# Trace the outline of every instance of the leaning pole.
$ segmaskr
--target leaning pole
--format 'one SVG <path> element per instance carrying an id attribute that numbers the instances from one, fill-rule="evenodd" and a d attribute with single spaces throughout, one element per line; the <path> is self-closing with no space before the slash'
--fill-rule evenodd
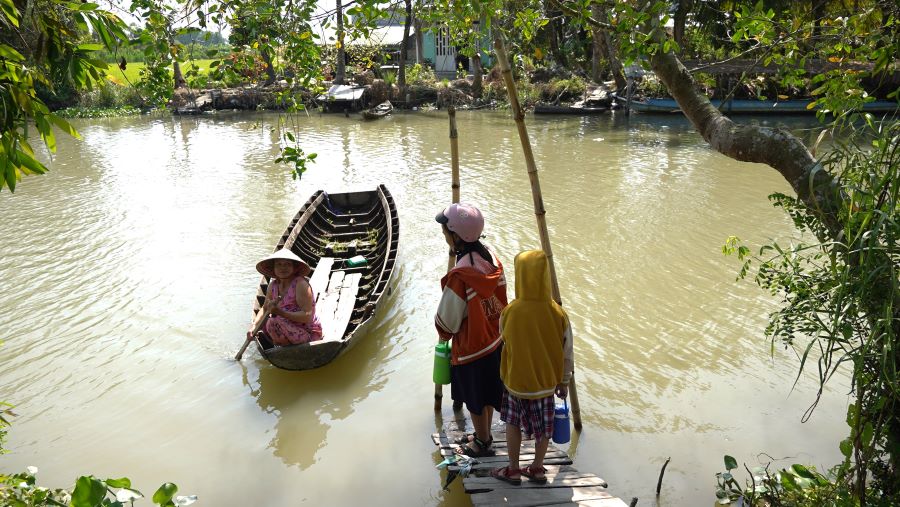
<path id="1" fill-rule="evenodd" d="M 552 296 L 557 303 L 561 305 L 561 300 L 551 245 L 545 217 L 546 213 L 543 202 L 538 173 L 524 120 L 524 112 L 519 104 L 516 87 L 502 35 L 498 32 L 494 39 L 494 47 L 508 94 L 511 108 L 516 124 L 526 163 L 528 175 L 530 180 L 535 214 L 537 221 L 542 249 L 548 258 L 551 278 Z M 571 395 L 573 424 L 576 430 L 580 430 L 582 426 L 581 422 L 580 411 L 574 375 L 569 381 L 569 390 Z"/>

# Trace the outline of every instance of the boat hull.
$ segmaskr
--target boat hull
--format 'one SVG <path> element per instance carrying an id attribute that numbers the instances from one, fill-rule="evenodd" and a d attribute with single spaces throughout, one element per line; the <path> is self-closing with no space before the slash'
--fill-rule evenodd
<path id="1" fill-rule="evenodd" d="M 720 109 L 724 114 L 756 114 L 760 115 L 769 114 L 814 114 L 818 108 L 808 106 L 813 102 L 808 100 L 765 101 L 742 99 L 735 99 L 727 101 L 723 105 L 721 100 L 715 99 L 710 101 L 713 106 Z M 631 110 L 643 113 L 662 114 L 681 113 L 680 107 L 674 99 L 668 98 L 633 99 L 630 103 Z M 871 113 L 890 113 L 896 111 L 900 108 L 896 102 L 884 101 L 874 101 L 864 105 L 863 111 Z M 618 96 L 614 98 L 624 106 L 628 103 L 623 97 Z"/>

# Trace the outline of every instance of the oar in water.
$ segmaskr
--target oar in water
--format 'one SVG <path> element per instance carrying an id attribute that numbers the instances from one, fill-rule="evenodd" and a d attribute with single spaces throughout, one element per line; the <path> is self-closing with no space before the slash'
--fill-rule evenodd
<path id="1" fill-rule="evenodd" d="M 244 352 L 253 340 L 256 334 L 261 328 L 269 312 L 266 311 L 266 301 L 260 309 L 256 316 L 256 319 L 252 329 L 248 334 L 248 336 L 243 345 L 235 357 L 235 361 L 240 361 Z"/>

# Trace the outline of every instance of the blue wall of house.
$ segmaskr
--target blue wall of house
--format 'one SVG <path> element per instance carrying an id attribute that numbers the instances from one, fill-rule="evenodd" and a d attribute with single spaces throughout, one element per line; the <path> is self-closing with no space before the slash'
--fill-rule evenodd
<path id="1" fill-rule="evenodd" d="M 422 44 L 423 58 L 429 65 L 433 66 L 435 59 L 436 47 L 435 32 L 426 30 L 423 34 L 423 40 Z M 481 48 L 482 46 L 481 56 L 482 64 L 485 69 L 489 69 L 492 64 L 492 60 L 490 54 L 492 50 L 492 41 L 488 34 L 482 34 Z"/>

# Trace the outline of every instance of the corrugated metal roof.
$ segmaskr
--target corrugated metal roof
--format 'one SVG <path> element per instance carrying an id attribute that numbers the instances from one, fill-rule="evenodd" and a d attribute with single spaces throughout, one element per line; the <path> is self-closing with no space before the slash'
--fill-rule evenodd
<path id="1" fill-rule="evenodd" d="M 402 41 L 404 28 L 401 24 L 374 28 L 368 38 L 362 37 L 347 41 L 347 45 L 364 45 L 368 44 L 377 45 L 400 45 Z M 336 37 L 336 32 L 333 26 L 321 28 L 319 44 L 334 44 Z M 415 33 L 414 27 L 410 25 L 410 37 Z"/>

